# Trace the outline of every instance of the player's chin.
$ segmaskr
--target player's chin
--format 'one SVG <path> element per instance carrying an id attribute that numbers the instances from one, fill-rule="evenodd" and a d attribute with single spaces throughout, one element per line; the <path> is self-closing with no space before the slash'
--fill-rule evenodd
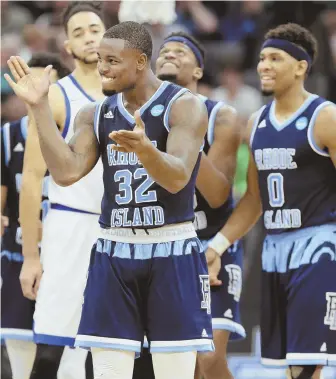
<path id="1" fill-rule="evenodd" d="M 85 63 L 87 64 L 91 64 L 98 63 L 98 57 L 97 53 L 93 53 L 88 55 L 84 58 Z"/>
<path id="2" fill-rule="evenodd" d="M 273 86 L 266 86 L 262 85 L 261 88 L 261 92 L 263 96 L 272 96 L 274 94 L 274 90 Z"/>

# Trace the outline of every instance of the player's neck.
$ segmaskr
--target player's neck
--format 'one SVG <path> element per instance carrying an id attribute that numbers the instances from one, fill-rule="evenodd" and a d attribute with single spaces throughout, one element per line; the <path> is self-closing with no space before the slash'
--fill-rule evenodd
<path id="1" fill-rule="evenodd" d="M 147 102 L 153 95 L 155 93 L 162 83 L 162 81 L 157 78 L 151 70 L 147 70 L 149 71 L 137 82 L 136 87 L 130 90 L 123 92 L 123 99 L 125 107 L 129 106 L 131 108 L 137 109 Z"/>
<path id="2" fill-rule="evenodd" d="M 190 84 L 186 85 L 185 84 L 185 88 L 189 89 L 193 94 L 197 94 L 198 92 L 197 86 L 197 82 L 191 82 Z"/>
<path id="3" fill-rule="evenodd" d="M 75 78 L 83 87 L 88 88 L 96 89 L 97 88 L 101 88 L 101 79 L 97 68 L 97 64 L 96 63 L 90 64 L 85 64 L 77 62 L 76 63 L 75 68 L 73 72 L 73 75 Z"/>
<path id="4" fill-rule="evenodd" d="M 275 113 L 279 115 L 285 115 L 293 113 L 299 108 L 310 95 L 310 93 L 305 90 L 303 86 L 294 86 L 290 88 L 290 89 L 279 95 L 275 96 Z"/>

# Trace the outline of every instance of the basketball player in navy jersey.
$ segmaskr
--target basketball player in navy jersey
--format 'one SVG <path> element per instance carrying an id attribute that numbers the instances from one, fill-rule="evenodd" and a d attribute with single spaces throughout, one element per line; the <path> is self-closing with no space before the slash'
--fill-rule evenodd
<path id="1" fill-rule="evenodd" d="M 33 323 L 34 301 L 25 298 L 22 293 L 19 278 L 23 260 L 22 251 L 22 238 L 19 220 L 19 196 L 21 188 L 22 171 L 28 124 L 28 117 L 24 116 L 21 120 L 5 124 L 1 130 L 1 214 L 6 214 L 8 219 L 1 241 L 1 277 L 2 281 L 1 292 L 1 336 L 5 341 L 10 361 L 13 378 L 18 379 L 28 379 L 34 362 L 36 346 L 33 342 L 33 334 L 32 329 Z M 68 70 L 62 65 L 57 55 L 49 53 L 38 53 L 33 55 L 29 62 L 33 75 L 40 76 L 48 64 L 53 66 L 51 82 L 54 82 L 68 74 Z M 47 181 L 49 177 L 45 175 L 43 183 L 41 211 L 42 220 L 44 219 L 49 208 L 47 196 Z"/>
<path id="2" fill-rule="evenodd" d="M 236 155 L 240 140 L 240 131 L 236 122 L 236 114 L 235 110 L 221 102 L 217 102 L 201 97 L 207 107 L 209 121 L 205 144 L 196 183 L 197 188 L 195 198 L 195 226 L 198 235 L 206 249 L 209 242 L 221 228 L 232 212 L 233 208 L 233 199 L 231 193 L 231 184 L 235 173 Z M 226 254 L 222 255 L 220 278 L 211 289 L 212 324 L 214 333 L 215 352 L 199 355 L 198 362 L 202 375 L 205 379 L 224 378 L 232 378 L 226 362 L 226 351 L 229 338 L 234 339 L 245 337 L 245 331 L 240 322 L 239 307 L 239 301 L 241 290 L 242 245 L 239 241 L 229 248 Z M 156 73 L 159 78 L 168 80 L 187 88 L 197 95 L 197 82 L 203 76 L 204 58 L 204 50 L 193 37 L 183 32 L 178 32 L 170 35 L 166 38 L 161 48 L 156 64 Z"/>
<path id="3" fill-rule="evenodd" d="M 69 186 L 88 174 L 101 156 L 104 168 L 104 193 L 98 239 L 92 250 L 81 320 L 75 345 L 91 348 L 96 378 L 109 379 L 117 378 L 128 379 L 132 377 L 134 358 L 141 350 L 144 332 L 149 340 L 156 378 L 193 378 L 197 351 L 213 351 L 209 283 L 205 255 L 192 223 L 194 218 L 193 197 L 203 141 L 206 132 L 208 118 L 204 103 L 186 89 L 158 79 L 150 68 L 152 41 L 150 35 L 144 26 L 134 22 L 124 22 L 112 27 L 106 32 L 98 50 L 98 66 L 102 79 L 104 93 L 110 97 L 98 104 L 88 104 L 78 114 L 75 121 L 75 134 L 68 144 L 60 137 L 47 100 L 50 67 L 46 68 L 44 79 L 38 82 L 29 75 L 29 68 L 21 58 L 11 58 L 10 63 L 16 83 L 5 75 L 15 93 L 30 104 L 37 126 L 43 155 L 54 181 L 63 186 Z"/>
<path id="4" fill-rule="evenodd" d="M 262 363 L 275 366 L 288 365 L 287 376 L 296 379 L 321 378 L 322 365 L 336 365 L 336 183 L 335 175 L 336 157 L 336 108 L 334 104 L 305 90 L 304 83 L 316 57 L 317 42 L 310 32 L 297 24 L 285 24 L 269 31 L 262 46 L 258 68 L 263 93 L 275 98 L 250 118 L 249 125 L 251 156 L 248 173 L 248 190 L 218 236 L 217 245 L 207 251 L 211 266 L 233 241 L 245 234 L 262 214 L 267 235 L 264 242 L 262 257 L 262 313 L 261 317 L 262 349 Z"/>
<path id="5" fill-rule="evenodd" d="M 51 176 L 49 184 L 50 209 L 44 227 L 41 245 L 41 263 L 37 250 L 39 204 L 41 197 L 41 182 L 47 168 L 41 152 L 36 126 L 31 116 L 25 156 L 20 201 L 20 216 L 23 238 L 24 265 L 20 276 L 23 294 L 30 299 L 36 299 L 34 318 L 34 341 L 38 344 L 36 358 L 32 373 L 32 379 L 43 377 L 56 377 L 64 346 L 73 346 L 78 328 L 82 306 L 82 297 L 85 286 L 90 256 L 90 248 L 96 239 L 101 200 L 103 192 L 102 165 L 100 160 L 92 172 L 81 181 L 72 186 L 65 188 L 58 185 Z M 73 56 L 75 69 L 72 73 L 50 87 L 49 99 L 52 115 L 60 131 L 58 137 L 69 141 L 74 133 L 73 124 L 77 113 L 82 106 L 103 98 L 101 82 L 97 67 L 97 48 L 105 30 L 101 8 L 102 3 L 86 2 L 70 2 L 63 15 L 63 24 L 67 37 L 65 44 L 66 51 Z M 72 376 L 77 379 L 85 377 L 85 360 L 87 353 L 84 349 L 65 349 L 67 357 L 72 355 Z M 77 233 L 78 224 L 82 232 Z M 48 376 L 43 372 L 48 369 Z"/>

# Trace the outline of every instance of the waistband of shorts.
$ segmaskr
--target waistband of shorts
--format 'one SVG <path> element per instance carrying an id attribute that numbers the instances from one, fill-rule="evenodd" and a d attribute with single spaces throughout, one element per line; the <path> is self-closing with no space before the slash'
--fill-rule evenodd
<path id="1" fill-rule="evenodd" d="M 330 223 L 321 225 L 313 226 L 308 227 L 291 231 L 281 233 L 277 234 L 268 234 L 266 235 L 266 239 L 276 242 L 280 242 L 279 241 L 283 242 L 287 240 L 299 239 L 309 237 L 313 236 L 312 235 L 321 231 L 329 231 L 331 232 L 336 230 L 336 222 L 334 223 Z"/>
<path id="2" fill-rule="evenodd" d="M 100 228 L 99 234 L 98 238 L 109 240 L 116 242 L 129 243 L 145 244 L 169 242 L 197 237 L 195 229 L 191 222 L 186 222 L 188 223 L 172 224 L 157 228 L 149 229 L 120 228 Z"/>

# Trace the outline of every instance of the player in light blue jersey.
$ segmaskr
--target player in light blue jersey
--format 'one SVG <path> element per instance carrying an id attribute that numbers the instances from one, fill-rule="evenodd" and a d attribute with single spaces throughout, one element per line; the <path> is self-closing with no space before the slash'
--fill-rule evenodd
<path id="1" fill-rule="evenodd" d="M 134 22 L 125 22 L 114 26 L 105 32 L 98 49 L 98 65 L 104 93 L 108 97 L 101 102 L 87 105 L 80 110 L 74 122 L 74 135 L 67 144 L 60 136 L 47 100 L 50 67 L 46 68 L 43 80 L 37 82 L 29 75 L 29 68 L 21 58 L 11 58 L 10 66 L 17 83 L 5 76 L 17 95 L 30 104 L 38 129 L 42 152 L 51 175 L 58 186 L 70 186 L 90 173 L 100 156 L 103 164 L 104 195 L 102 201 L 98 239 L 92 250 L 80 324 L 76 339 L 76 346 L 90 348 L 92 352 L 95 377 L 103 379 L 132 379 L 135 354 L 141 353 L 144 334 L 147 335 L 153 357 L 155 375 L 157 379 L 172 378 L 193 379 L 197 352 L 213 351 L 210 302 L 209 279 L 204 251 L 192 223 L 194 218 L 193 197 L 203 141 L 207 127 L 207 113 L 203 102 L 184 88 L 158 79 L 151 70 L 152 38 L 144 26 Z M 73 238 L 82 233 L 83 226 L 79 224 Z"/>
<path id="2" fill-rule="evenodd" d="M 262 257 L 262 282 L 261 347 L 263 364 L 274 366 L 289 366 L 287 373 L 289 379 L 320 379 L 322 366 L 336 365 L 336 178 L 335 174 L 336 158 L 336 105 L 308 91 L 304 88 L 304 82 L 311 69 L 317 54 L 317 42 L 310 32 L 297 24 L 281 25 L 267 33 L 261 49 L 258 70 L 263 94 L 275 97 L 272 101 L 251 117 L 248 128 L 251 156 L 248 172 L 248 190 L 216 239 L 216 243 L 208 253 L 211 265 L 219 260 L 219 256 L 231 242 L 245 234 L 262 214 L 267 235 L 264 242 Z"/>
<path id="3" fill-rule="evenodd" d="M 207 133 L 205 138 L 202 158 L 196 183 L 195 204 L 195 219 L 194 223 L 197 233 L 205 248 L 224 224 L 233 211 L 233 199 L 231 191 L 231 186 L 235 171 L 237 150 L 240 140 L 240 131 L 236 121 L 236 111 L 222 102 L 216 102 L 199 95 L 207 107 L 209 120 Z M 240 241 L 236 241 L 222 257 L 219 280 L 211 284 L 211 303 L 212 323 L 214 334 L 215 352 L 199 355 L 198 360 L 200 373 L 206 379 L 223 378 L 227 379 L 232 377 L 229 371 L 226 360 L 227 341 L 245 337 L 245 331 L 240 322 L 239 306 L 242 278 L 242 245 Z M 159 56 L 156 62 L 156 74 L 161 79 L 165 79 L 182 86 L 197 94 L 197 84 L 203 75 L 204 63 L 204 51 L 198 41 L 191 36 L 183 32 L 176 32 L 166 37 L 161 47 Z"/>

